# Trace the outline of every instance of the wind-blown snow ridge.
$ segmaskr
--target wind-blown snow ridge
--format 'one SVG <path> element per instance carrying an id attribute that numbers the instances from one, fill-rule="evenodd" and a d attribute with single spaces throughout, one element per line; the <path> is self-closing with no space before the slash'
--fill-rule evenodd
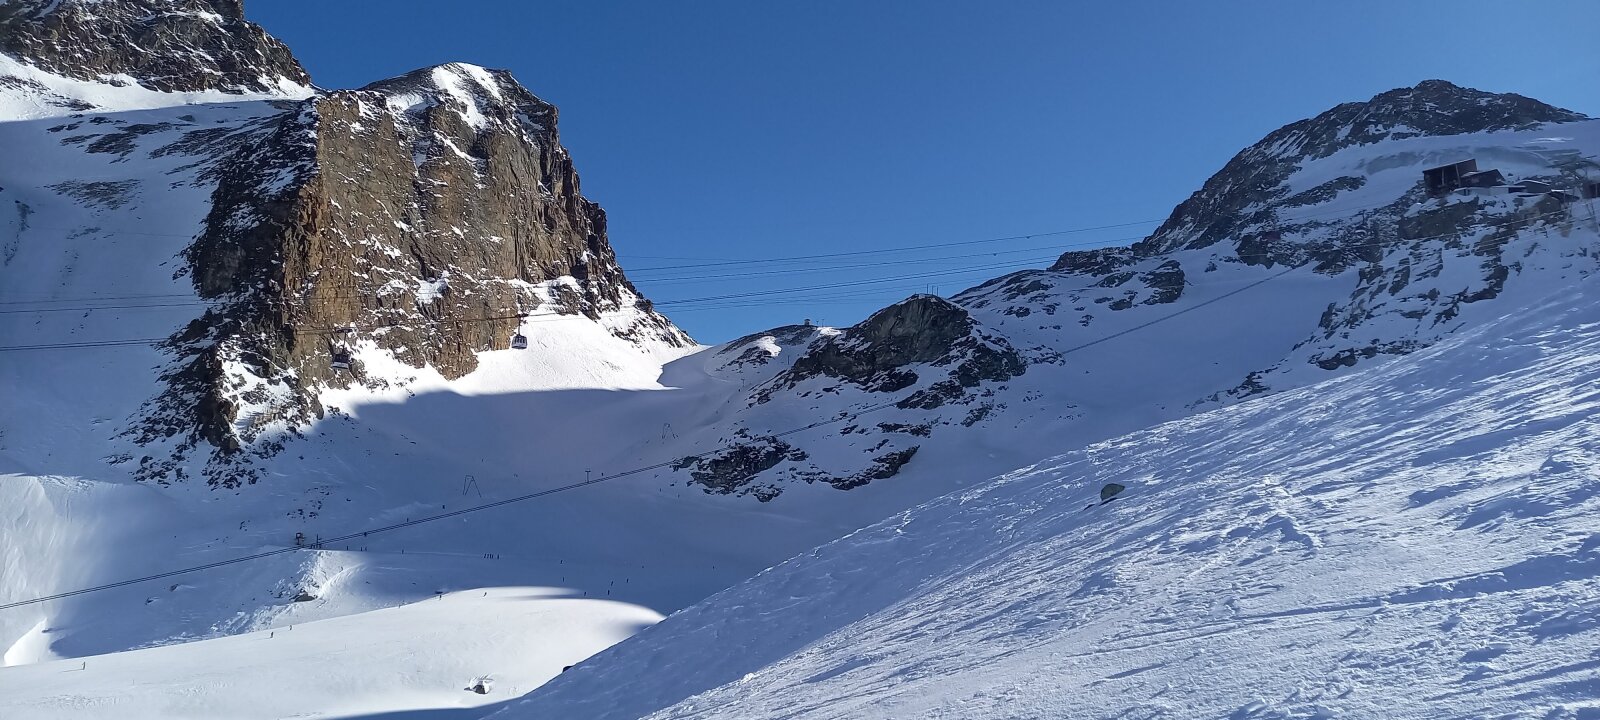
<path id="1" fill-rule="evenodd" d="M 1532 717 L 1587 718 L 1600 707 L 1600 623 L 1600 535 L 1590 520 L 1600 508 L 1600 315 L 1590 279 L 1426 350 L 1356 374 L 1098 443 L 916 508 L 778 566 L 669 619 L 565 674 L 493 718 L 722 718 L 1021 717 L 1476 718 L 1517 709 Z M 1129 488 L 1110 504 L 1092 507 L 1108 482 Z"/>

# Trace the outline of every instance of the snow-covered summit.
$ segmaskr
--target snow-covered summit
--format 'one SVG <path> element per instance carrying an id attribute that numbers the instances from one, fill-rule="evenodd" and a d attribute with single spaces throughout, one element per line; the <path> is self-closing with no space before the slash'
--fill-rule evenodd
<path id="1" fill-rule="evenodd" d="M 361 89 L 385 95 L 389 108 L 417 118 L 429 108 L 441 103 L 447 103 L 475 128 L 482 128 L 496 108 L 509 107 L 521 110 L 534 105 L 539 106 L 540 119 L 527 118 L 532 122 L 554 123 L 554 107 L 535 98 L 505 70 L 494 70 L 471 64 L 456 62 L 419 69 L 397 77 L 372 83 Z M 553 117 L 543 117 L 547 112 Z"/>
<path id="2" fill-rule="evenodd" d="M 768 498 L 800 482 L 861 476 L 863 461 L 918 449 L 898 473 L 919 476 L 922 464 L 951 467 L 951 458 L 931 459 L 960 435 L 1014 450 L 986 452 L 1020 462 L 1045 438 L 1099 439 L 1218 405 L 1299 386 L 1381 358 L 1412 352 L 1496 315 L 1497 299 L 1508 296 L 1513 306 L 1529 292 L 1596 272 L 1593 202 L 1581 199 L 1585 174 L 1600 175 L 1600 122 L 1520 96 L 1485 93 L 1431 80 L 1289 124 L 1236 156 L 1151 236 L 1130 246 L 1069 252 L 1048 269 L 1019 271 L 954 295 L 950 307 L 976 329 L 972 347 L 989 347 L 1023 362 L 1002 372 L 961 373 L 961 359 L 911 351 L 914 343 L 872 330 L 877 321 L 783 349 L 783 372 L 748 367 L 749 407 L 727 424 L 758 462 L 721 463 L 740 477 L 713 476 L 691 463 L 695 478 L 717 492 L 749 492 Z M 828 414 L 872 409 L 871 421 L 847 423 L 837 436 L 777 444 L 766 436 L 783 425 L 762 420 L 772 406 L 801 405 Z M 1431 167 L 1471 159 L 1503 182 L 1429 196 L 1422 174 Z M 912 299 L 893 308 L 933 307 Z"/>
<path id="3" fill-rule="evenodd" d="M 1135 256 L 1142 257 L 1230 242 L 1236 245 L 1274 231 L 1289 239 L 1301 228 L 1316 228 L 1346 219 L 1340 215 L 1362 215 L 1354 212 L 1327 212 L 1331 200 L 1372 194 L 1362 192 L 1372 173 L 1321 175 L 1311 171 L 1314 164 L 1335 155 L 1385 155 L 1390 162 L 1370 164 L 1370 171 L 1443 163 L 1467 155 L 1446 153 L 1407 156 L 1398 153 L 1401 148 L 1431 147 L 1429 143 L 1402 145 L 1396 141 L 1537 130 L 1541 125 L 1587 121 L 1587 116 L 1511 93 L 1497 94 L 1461 87 L 1442 80 L 1427 80 L 1415 86 L 1387 91 L 1364 102 L 1343 103 L 1314 117 L 1290 123 L 1241 151 L 1189 198 L 1177 206 L 1165 223 L 1147 238 L 1132 246 Z M 1330 243 L 1308 251 L 1317 261 L 1342 268 L 1371 255 Z M 1296 262 L 1293 249 L 1265 241 L 1261 247 L 1239 247 L 1239 252 L 1258 254 L 1251 262 Z M 1077 261 L 1074 253 L 1065 254 L 1054 269 L 1068 269 Z M 1342 237 L 1346 245 L 1355 245 L 1360 240 Z M 1386 144 L 1389 152 L 1375 151 L 1378 144 Z"/>

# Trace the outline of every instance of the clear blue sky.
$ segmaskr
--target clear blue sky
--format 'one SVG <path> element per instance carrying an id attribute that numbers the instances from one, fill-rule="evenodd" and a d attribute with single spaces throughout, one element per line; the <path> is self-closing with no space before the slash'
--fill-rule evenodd
<path id="1" fill-rule="evenodd" d="M 1343 103 L 1434 77 L 1490 91 L 1516 92 L 1589 114 L 1600 115 L 1600 2 L 1374 1 L 1308 3 L 1272 1 L 978 2 L 603 2 L 247 0 L 247 14 L 290 45 L 323 88 L 353 87 L 427 65 L 459 60 L 509 70 L 536 94 L 560 106 L 560 133 L 575 159 L 586 195 L 608 209 L 613 243 L 638 286 L 703 343 L 810 317 L 842 326 L 929 284 L 947 295 L 1014 267 L 1046 265 L 1064 243 L 1126 241 L 1154 226 L 819 262 L 655 269 L 718 259 L 784 257 L 953 242 L 1160 219 L 1240 149 L 1281 125 Z M 865 284 L 726 302 L 671 305 L 673 300 L 861 281 Z M 990 258 L 954 257 L 988 250 L 1007 252 Z M 931 273 L 942 276 L 870 281 Z"/>

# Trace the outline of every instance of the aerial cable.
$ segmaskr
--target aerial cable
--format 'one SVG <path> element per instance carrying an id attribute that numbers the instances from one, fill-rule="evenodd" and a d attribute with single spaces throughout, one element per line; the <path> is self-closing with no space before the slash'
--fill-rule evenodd
<path id="1" fill-rule="evenodd" d="M 774 289 L 711 296 L 651 301 L 653 307 L 679 312 L 730 306 L 728 302 L 739 301 L 737 306 L 758 304 L 758 299 L 829 289 L 869 286 L 890 282 L 986 272 L 1021 264 L 1018 270 L 1029 270 L 1033 259 L 1019 259 L 1002 263 L 957 269 L 879 278 L 848 282 Z M 8 346 L 0 346 L 0 351 L 11 351 L 145 345 L 167 343 L 170 339 L 120 339 L 105 341 L 86 341 Z M 563 321 L 580 315 L 575 313 L 522 318 L 515 316 L 495 316 L 475 318 L 446 318 L 417 321 L 426 325 L 483 322 L 521 318 L 526 323 Z M 1459 231 L 1431 236 L 1338 246 L 1331 249 L 1346 250 L 1367 247 L 1397 246 L 1433 239 L 1461 236 Z M 1531 224 L 1545 217 L 1567 214 L 1563 209 L 1498 223 L 1483 223 L 1473 228 L 1508 227 L 1520 224 Z M 323 333 L 348 332 L 346 328 L 324 328 L 320 329 L 296 329 L 297 334 L 315 335 Z M 1058 289 L 1062 293 L 1114 289 L 1114 286 L 1093 285 L 1079 288 Z M 147 306 L 98 306 L 73 310 L 136 309 Z M 1238 253 L 1237 258 L 1269 257 L 1275 253 Z M 14 311 L 0 310 L 0 313 L 31 312 L 26 310 Z M 768 300 L 772 304 L 795 304 Z M 63 309 L 51 308 L 45 310 L 54 311 Z"/>
<path id="2" fill-rule="evenodd" d="M 1139 225 L 1164 221 L 1159 218 L 1091 227 L 1086 227 L 976 240 L 839 253 L 827 253 L 786 258 L 713 259 L 722 264 L 748 264 L 768 262 L 787 262 L 834 257 L 853 257 L 865 253 L 888 253 L 936 247 L 946 247 L 1040 237 L 1046 237 Z M 89 296 L 35 300 L 0 300 L 0 305 L 28 304 L 56 302 L 194 297 L 192 293 L 166 293 L 160 294 Z M 1389 205 L 1391 202 L 1339 208 L 1300 215 L 1283 220 L 1293 221 L 1337 213 L 1345 213 Z M 624 274 L 648 272 L 653 270 L 708 267 L 703 262 L 684 266 L 624 268 Z M 1116 240 L 1095 241 L 1054 246 L 1062 248 L 1083 247 L 1102 247 L 1107 242 L 1139 238 L 1120 238 Z M 196 234 L 169 234 L 114 231 L 118 234 L 192 238 Z M 35 224 L 34 228 L 51 228 Z M 62 227 L 55 229 L 79 229 Z"/>
<path id="3" fill-rule="evenodd" d="M 326 545 L 370 536 L 548 496 L 596 484 L 669 467 L 706 453 L 698 453 L 616 473 L 513 497 L 324 539 L 307 546 L 291 546 L 192 566 L 185 568 L 1 604 L 0 610 L 17 608 L 251 561 L 296 552 L 324 549 Z M 1241 293 L 1288 274 L 1298 268 L 1291 267 L 1240 288 L 1155 319 L 1061 351 L 1060 355 L 1074 353 L 1152 326 Z M 770 435 L 774 437 L 783 437 L 819 427 L 859 418 L 864 415 L 897 406 L 903 399 L 880 403 Z"/>

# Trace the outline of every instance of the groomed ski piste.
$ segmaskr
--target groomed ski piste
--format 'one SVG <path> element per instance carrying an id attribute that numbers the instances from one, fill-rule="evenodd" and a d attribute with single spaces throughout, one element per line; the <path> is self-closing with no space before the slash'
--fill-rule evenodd
<path id="1" fill-rule="evenodd" d="M 915 508 L 800 556 L 676 615 L 580 665 L 491 718 L 991 718 L 1600 718 L 1600 386 L 1600 289 L 1591 278 L 1426 350 L 1359 373 L 1090 445 Z M 1128 489 L 1100 505 L 1099 490 L 1112 482 Z"/>

